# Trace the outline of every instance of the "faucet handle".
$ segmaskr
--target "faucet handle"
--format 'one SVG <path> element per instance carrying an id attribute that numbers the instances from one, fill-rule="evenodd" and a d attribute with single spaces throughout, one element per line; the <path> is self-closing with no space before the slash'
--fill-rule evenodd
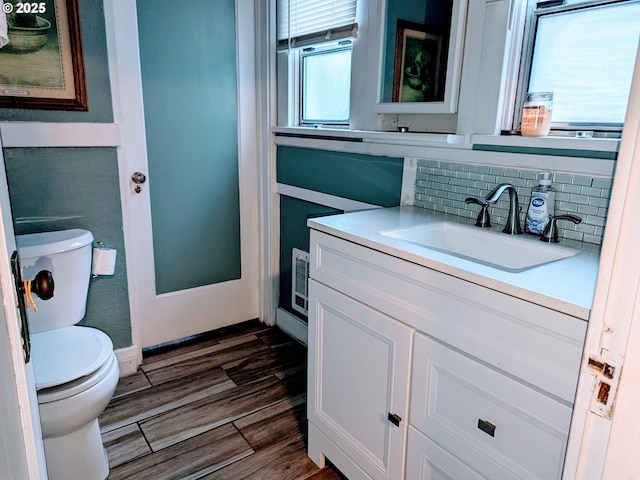
<path id="1" fill-rule="evenodd" d="M 579 224 L 582 220 L 582 218 L 571 214 L 560 214 L 562 215 L 553 216 L 549 215 L 549 221 L 545 227 L 544 231 L 540 238 L 541 241 L 552 243 L 559 243 L 558 233 L 558 229 L 556 224 L 558 220 L 567 220 L 572 222 L 575 224 Z"/>
<path id="2" fill-rule="evenodd" d="M 481 201 L 474 197 L 469 197 L 465 199 L 465 203 L 468 204 L 473 203 L 482 207 L 477 217 L 476 221 L 475 226 L 482 227 L 482 228 L 491 227 L 490 219 L 488 210 L 489 204 Z"/>

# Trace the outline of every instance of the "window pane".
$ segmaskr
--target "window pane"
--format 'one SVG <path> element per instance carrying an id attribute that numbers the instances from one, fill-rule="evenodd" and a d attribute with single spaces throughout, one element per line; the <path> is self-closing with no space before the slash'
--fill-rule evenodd
<path id="1" fill-rule="evenodd" d="M 623 124 L 625 116 L 640 32 L 640 2 L 620 3 L 541 16 L 538 21 L 530 81 L 528 91 L 550 91 L 554 92 L 553 123 L 606 123 Z"/>
<path id="2" fill-rule="evenodd" d="M 351 66 L 351 48 L 303 55 L 302 102 L 302 123 L 348 123 L 349 117 Z"/>

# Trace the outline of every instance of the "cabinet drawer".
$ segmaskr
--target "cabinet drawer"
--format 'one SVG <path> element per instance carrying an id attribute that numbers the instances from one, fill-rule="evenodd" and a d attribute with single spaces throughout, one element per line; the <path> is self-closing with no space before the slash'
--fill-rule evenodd
<path id="1" fill-rule="evenodd" d="M 560 478 L 562 470 L 571 415 L 571 408 L 492 369 L 423 335 L 417 334 L 414 342 L 413 375 L 410 408 L 410 424 L 477 471 L 493 480 L 505 478 L 523 478 L 547 480 Z"/>
<path id="2" fill-rule="evenodd" d="M 485 478 L 470 468 L 448 452 L 444 450 L 429 438 L 423 435 L 411 426 L 409 426 L 407 455 L 406 476 L 406 480 L 448 480 L 452 479 L 469 480 L 486 480 Z"/>
<path id="3" fill-rule="evenodd" d="M 311 234 L 311 277 L 404 323 L 528 382 L 568 402 L 573 403 L 587 323 L 581 320 L 452 276 L 313 230 Z"/>

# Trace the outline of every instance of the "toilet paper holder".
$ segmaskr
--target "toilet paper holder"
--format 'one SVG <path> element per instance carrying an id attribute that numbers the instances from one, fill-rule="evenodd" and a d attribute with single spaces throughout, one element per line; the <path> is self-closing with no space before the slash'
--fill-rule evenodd
<path id="1" fill-rule="evenodd" d="M 107 247 L 104 242 L 98 241 L 100 242 L 96 242 L 97 248 L 93 248 L 92 257 L 92 266 L 91 268 L 92 278 L 104 275 L 113 275 L 115 271 L 115 265 L 117 250 L 113 249 Z"/>

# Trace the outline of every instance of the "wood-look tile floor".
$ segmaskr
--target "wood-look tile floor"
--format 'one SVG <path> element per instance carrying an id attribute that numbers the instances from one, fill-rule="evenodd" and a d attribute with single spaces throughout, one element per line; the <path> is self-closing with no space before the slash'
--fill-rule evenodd
<path id="1" fill-rule="evenodd" d="M 222 479 L 339 480 L 343 477 L 329 467 L 320 469 L 306 456 L 306 348 L 277 329 L 253 321 L 215 332 L 204 339 L 146 353 L 141 367 L 135 375 L 122 378 L 110 403 L 99 419 L 103 441 L 109 458 L 110 470 L 109 480 Z"/>

